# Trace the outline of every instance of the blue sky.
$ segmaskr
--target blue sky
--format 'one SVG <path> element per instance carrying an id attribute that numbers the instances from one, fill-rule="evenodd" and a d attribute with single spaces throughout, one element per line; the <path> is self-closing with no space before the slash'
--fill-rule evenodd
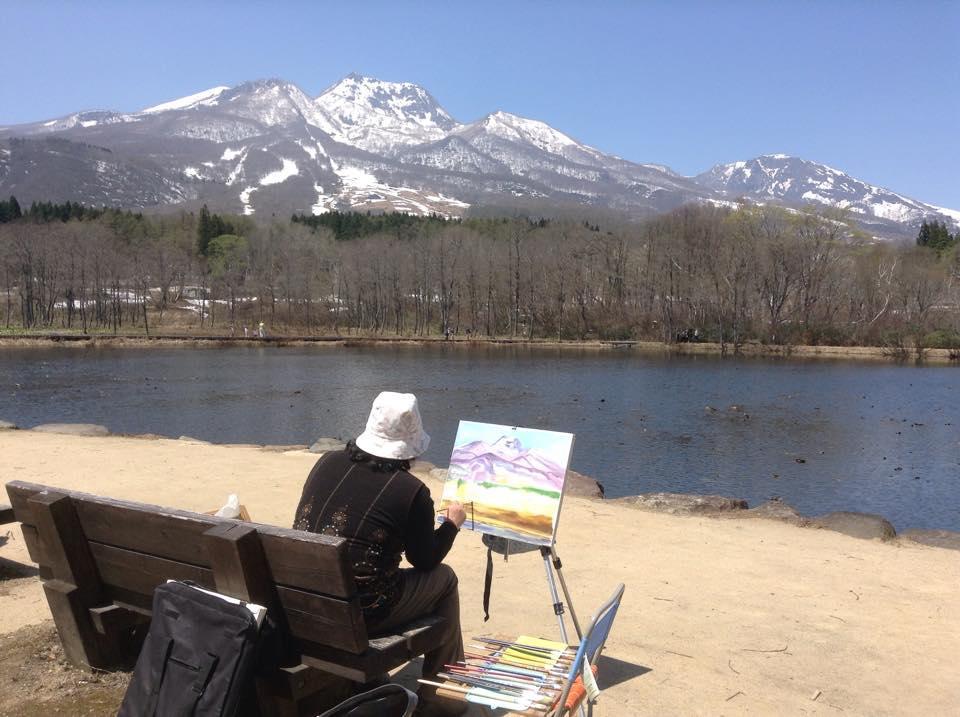
<path id="1" fill-rule="evenodd" d="M 82 109 L 134 110 L 217 85 L 278 76 L 315 95 L 350 71 L 422 84 L 458 119 L 466 122 L 498 109 L 540 119 L 586 143 L 634 161 L 663 163 L 684 174 L 695 174 L 715 164 L 779 151 L 823 162 L 865 180 L 934 204 L 960 210 L 960 1 L 870 2 L 563 2 L 243 2 L 31 2 L 0 0 L 0 125 L 50 118 Z"/>

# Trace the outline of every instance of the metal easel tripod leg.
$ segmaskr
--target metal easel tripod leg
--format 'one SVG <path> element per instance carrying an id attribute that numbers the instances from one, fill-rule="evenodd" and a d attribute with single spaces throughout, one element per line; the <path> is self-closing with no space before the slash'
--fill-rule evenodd
<path id="1" fill-rule="evenodd" d="M 577 634 L 578 639 L 582 637 L 582 633 L 562 571 L 562 564 L 553 547 L 549 546 L 541 546 L 540 550 L 544 563 L 548 587 L 550 591 L 554 612 L 558 620 L 561 638 L 564 642 L 569 643 L 568 635 L 564 618 L 565 610 L 564 603 L 560 598 L 556 585 L 555 576 L 559 577 L 562 590 L 570 611 L 571 618 Z"/>
<path id="2" fill-rule="evenodd" d="M 541 546 L 540 550 L 544 563 L 547 581 L 553 603 L 553 607 L 558 620 L 561 637 L 564 643 L 570 644 L 564 618 L 564 604 L 560 599 L 557 589 L 554 574 L 559 577 L 562 590 L 570 611 L 571 618 L 576 631 L 578 640 L 582 639 L 583 635 L 562 571 L 562 563 L 553 546 Z M 581 703 L 577 711 L 579 717 L 587 717 L 587 711 Z M 592 705 L 589 705 L 589 714 L 592 715 Z"/>

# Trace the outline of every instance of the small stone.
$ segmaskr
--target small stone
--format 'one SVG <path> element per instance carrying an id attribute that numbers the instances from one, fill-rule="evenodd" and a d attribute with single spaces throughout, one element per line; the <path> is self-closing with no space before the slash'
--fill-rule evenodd
<path id="1" fill-rule="evenodd" d="M 312 453 L 318 453 L 322 454 L 327 452 L 341 450 L 345 447 L 345 443 L 335 438 L 322 437 L 319 438 L 310 446 L 309 451 Z"/>
<path id="2" fill-rule="evenodd" d="M 49 423 L 36 426 L 31 430 L 39 432 L 91 437 L 97 437 L 108 436 L 110 433 L 108 428 L 102 425 L 97 424 L 79 423 Z"/>

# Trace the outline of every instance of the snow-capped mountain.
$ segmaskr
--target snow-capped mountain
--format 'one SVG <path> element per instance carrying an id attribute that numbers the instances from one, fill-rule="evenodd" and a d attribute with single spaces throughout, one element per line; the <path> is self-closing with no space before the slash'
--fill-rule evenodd
<path id="1" fill-rule="evenodd" d="M 731 199 L 746 198 L 756 202 L 772 202 L 795 206 L 814 204 L 834 207 L 846 210 L 863 225 L 881 231 L 904 225 L 917 226 L 925 219 L 933 218 L 950 223 L 960 223 L 960 213 L 927 204 L 852 177 L 843 172 L 823 164 L 783 154 L 768 154 L 749 160 L 717 165 L 695 178 L 698 183 Z"/>
<path id="2" fill-rule="evenodd" d="M 442 138 L 459 125 L 426 90 L 412 83 L 385 82 L 352 73 L 326 90 L 313 102 L 322 117 L 321 127 L 335 140 L 371 152 L 385 152 L 400 146 L 427 143 Z"/>
<path id="3" fill-rule="evenodd" d="M 633 163 L 585 144 L 542 122 L 498 110 L 474 122 L 458 122 L 423 87 L 407 82 L 387 82 L 355 74 L 347 76 L 313 99 L 293 83 L 272 79 L 215 87 L 129 113 L 100 110 L 79 112 L 61 118 L 0 129 L 0 196 L 16 195 L 21 202 L 71 200 L 141 209 L 178 205 L 193 209 L 205 202 L 214 210 L 262 215 L 354 209 L 459 215 L 476 206 L 510 209 L 589 206 L 638 215 L 672 209 L 688 201 L 730 204 L 737 199 L 796 206 L 812 203 L 843 207 L 875 236 L 912 238 L 921 220 L 932 217 L 960 226 L 960 212 L 938 208 L 865 183 L 829 167 L 782 154 L 717 166 L 698 177 L 684 177 L 661 165 Z"/>

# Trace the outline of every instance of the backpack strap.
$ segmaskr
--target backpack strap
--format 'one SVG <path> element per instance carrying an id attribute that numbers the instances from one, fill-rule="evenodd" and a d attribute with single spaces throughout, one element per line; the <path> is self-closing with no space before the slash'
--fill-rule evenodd
<path id="1" fill-rule="evenodd" d="M 173 638 L 167 638 L 166 642 L 157 646 L 156 651 L 158 654 L 162 654 L 160 673 L 159 679 L 155 681 L 144 713 L 145 717 L 157 717 L 157 706 L 159 701 L 161 689 L 174 643 Z"/>

